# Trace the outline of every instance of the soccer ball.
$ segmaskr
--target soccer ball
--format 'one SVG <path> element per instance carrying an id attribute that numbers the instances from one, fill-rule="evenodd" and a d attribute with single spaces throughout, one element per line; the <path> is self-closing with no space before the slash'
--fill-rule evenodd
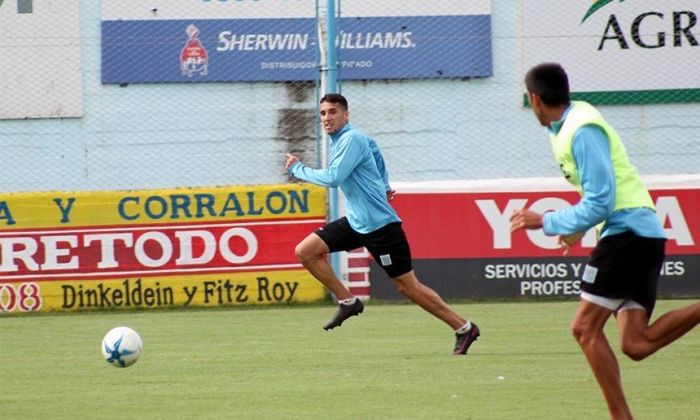
<path id="1" fill-rule="evenodd" d="M 139 358 L 142 352 L 143 344 L 140 336 L 136 331 L 128 327 L 116 327 L 109 331 L 102 340 L 102 352 L 103 356 L 107 362 L 116 367 L 124 368 L 133 365 Z"/>

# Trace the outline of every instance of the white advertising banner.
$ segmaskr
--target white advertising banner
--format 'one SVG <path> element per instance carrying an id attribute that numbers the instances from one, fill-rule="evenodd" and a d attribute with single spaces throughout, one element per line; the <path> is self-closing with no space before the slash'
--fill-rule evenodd
<path id="1" fill-rule="evenodd" d="M 102 20 L 112 20 L 121 19 L 128 20 L 167 19 L 226 19 L 303 18 L 316 18 L 316 0 L 198 0 L 182 1 L 144 0 L 107 0 L 102 2 Z M 343 0 L 341 4 L 342 16 L 434 16 L 463 14 L 465 10 L 472 14 L 482 14 L 487 15 L 491 13 L 491 0 L 443 0 L 428 7 L 422 2 L 403 2 L 399 0 L 386 0 L 379 2 L 369 2 L 362 0 Z"/>
<path id="2" fill-rule="evenodd" d="M 700 33 L 700 3 L 696 0 L 668 0 L 661 2 L 653 0 L 610 0 L 553 2 L 549 0 L 524 0 L 522 4 L 521 36 L 523 41 L 522 55 L 523 72 L 540 62 L 559 62 L 569 73 L 572 92 L 586 93 L 590 96 L 609 99 L 612 103 L 669 102 L 681 102 L 700 101 Z"/>
<path id="3" fill-rule="evenodd" d="M 3 64 L 0 68 L 0 119 L 49 118 L 79 117 L 83 115 L 81 66 L 80 55 L 80 33 L 79 0 L 71 0 L 39 2 L 31 0 L 0 1 L 0 55 Z"/>

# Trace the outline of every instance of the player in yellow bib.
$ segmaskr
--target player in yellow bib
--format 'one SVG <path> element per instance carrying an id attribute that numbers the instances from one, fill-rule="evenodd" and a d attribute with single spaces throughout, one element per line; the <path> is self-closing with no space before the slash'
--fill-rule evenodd
<path id="1" fill-rule="evenodd" d="M 543 214 L 524 209 L 515 212 L 511 217 L 511 231 L 542 228 L 547 235 L 559 236 L 559 243 L 567 249 L 577 243 L 586 231 L 598 225 L 600 240 L 591 254 L 582 276 L 580 303 L 572 325 L 573 334 L 584 353 L 604 395 L 612 419 L 633 419 L 623 391 L 617 359 L 604 333 L 604 325 L 612 314 L 616 316 L 622 352 L 635 361 L 641 360 L 684 335 L 700 323 L 700 302 L 666 313 L 649 325 L 650 319 L 656 301 L 657 285 L 665 253 L 665 232 L 655 212 L 654 203 L 631 162 L 617 133 L 594 107 L 584 102 L 570 102 L 568 76 L 560 65 L 546 62 L 530 69 L 525 78 L 529 102 L 540 124 L 547 128 L 553 152 L 565 178 L 580 192 L 581 200 L 571 207 Z"/>

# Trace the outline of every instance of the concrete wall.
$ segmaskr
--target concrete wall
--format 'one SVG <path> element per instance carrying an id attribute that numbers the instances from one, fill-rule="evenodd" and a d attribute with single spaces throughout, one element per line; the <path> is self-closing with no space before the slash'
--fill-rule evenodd
<path id="1" fill-rule="evenodd" d="M 81 1 L 81 53 L 83 77 L 84 118 L 71 119 L 0 121 L 1 160 L 3 191 L 125 189 L 234 184 L 279 183 L 287 180 L 283 170 L 283 151 L 292 149 L 302 153 L 308 162 L 317 159 L 315 112 L 316 96 L 313 85 L 291 86 L 287 84 L 202 84 L 102 85 L 100 81 L 100 2 Z M 350 99 L 352 123 L 377 138 L 383 148 L 393 180 L 400 181 L 558 176 L 542 127 L 538 126 L 529 109 L 522 107 L 522 69 L 519 63 L 519 12 L 518 1 L 492 1 L 493 54 L 494 76 L 486 79 L 352 82 L 341 83 L 343 93 Z M 643 174 L 696 173 L 700 154 L 700 104 L 634 106 L 601 106 L 602 111 L 620 132 L 633 159 Z"/>

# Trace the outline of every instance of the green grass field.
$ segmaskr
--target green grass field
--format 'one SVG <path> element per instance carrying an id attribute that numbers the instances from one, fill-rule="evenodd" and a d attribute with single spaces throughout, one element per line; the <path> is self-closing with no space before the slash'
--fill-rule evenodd
<path id="1" fill-rule="evenodd" d="M 350 419 L 601 419 L 608 418 L 603 398 L 584 359 L 568 330 L 576 302 L 459 304 L 452 306 L 478 323 L 483 333 L 465 358 L 450 355 L 454 337 L 448 327 L 412 304 L 382 305 L 370 302 L 361 316 L 347 321 L 341 328 L 326 333 L 321 326 L 335 311 L 331 305 L 177 311 L 121 312 L 1 317 L 0 322 L 0 418 L 7 419 L 154 419 L 158 418 L 225 419 Z M 621 367 L 630 405 L 638 419 L 697 419 L 700 414 L 700 333 L 696 330 L 641 363 L 621 358 Z M 144 352 L 139 362 L 127 369 L 113 368 L 102 359 L 99 346 L 103 335 L 114 326 L 127 325 L 139 331 L 144 341 Z M 655 314 L 686 305 L 689 301 L 659 301 Z M 612 344 L 618 347 L 613 323 L 608 331 Z"/>

